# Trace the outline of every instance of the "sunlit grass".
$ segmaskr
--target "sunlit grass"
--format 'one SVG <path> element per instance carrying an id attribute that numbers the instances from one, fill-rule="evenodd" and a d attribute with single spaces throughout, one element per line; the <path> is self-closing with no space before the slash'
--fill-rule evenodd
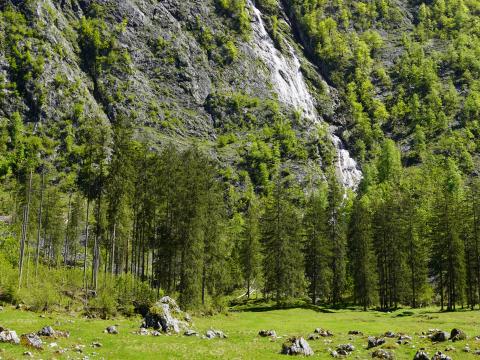
<path id="1" fill-rule="evenodd" d="M 60 314 L 48 314 L 43 318 L 39 314 L 6 308 L 0 315 L 0 325 L 17 331 L 18 334 L 35 331 L 46 325 L 52 325 L 55 329 L 71 331 L 70 339 L 49 340 L 46 342 L 56 342 L 60 348 L 71 349 L 62 355 L 54 354 L 56 349 L 46 347 L 42 352 L 33 351 L 36 359 L 54 359 L 81 358 L 86 355 L 93 359 L 272 359 L 279 359 L 287 357 L 279 353 L 284 338 L 293 335 L 308 336 L 317 326 L 334 331 L 335 337 L 325 339 L 333 343 L 327 343 L 322 339 L 309 342 L 315 353 L 314 359 L 331 359 L 328 349 L 342 343 L 351 342 L 357 349 L 350 357 L 357 359 L 371 359 L 372 350 L 366 350 L 367 335 L 380 335 L 389 330 L 413 335 L 413 344 L 396 346 L 395 339 L 388 340 L 385 347 L 391 348 L 397 359 L 412 359 L 418 348 L 425 347 L 431 356 L 436 350 L 444 351 L 449 345 L 457 349 L 448 354 L 456 360 L 480 358 L 474 355 L 473 351 L 480 348 L 480 344 L 473 337 L 480 334 L 480 311 L 460 311 L 453 313 L 440 313 L 433 309 L 423 309 L 401 316 L 404 310 L 399 310 L 393 313 L 365 312 L 355 310 L 321 311 L 302 309 L 238 312 L 231 312 L 211 317 L 194 317 L 194 327 L 202 333 L 211 328 L 221 329 L 229 336 L 226 340 L 211 340 L 173 335 L 156 337 L 133 334 L 139 327 L 141 318 L 106 320 L 92 320 Z M 427 339 L 420 338 L 421 332 L 433 328 L 439 328 L 449 332 L 454 326 L 463 329 L 469 337 L 467 341 L 433 344 Z M 0 356 L 4 359 L 20 359 L 26 348 L 19 346 L 0 344 L 1 351 Z M 275 329 L 283 339 L 272 340 L 258 337 L 258 331 L 262 329 Z M 120 335 L 107 335 L 102 331 L 110 324 L 117 324 Z M 71 348 L 78 344 L 86 345 L 83 354 L 73 352 Z M 348 336 L 348 330 L 361 330 L 365 336 Z M 95 349 L 90 346 L 94 340 L 104 344 L 101 348 Z M 473 353 L 467 354 L 462 351 L 467 343 L 470 347 Z"/>

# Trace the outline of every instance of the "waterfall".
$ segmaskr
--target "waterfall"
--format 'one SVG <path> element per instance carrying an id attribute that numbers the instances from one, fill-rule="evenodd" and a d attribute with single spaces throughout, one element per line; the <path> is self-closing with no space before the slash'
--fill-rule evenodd
<path id="1" fill-rule="evenodd" d="M 288 58 L 283 55 L 275 46 L 273 41 L 267 31 L 259 10 L 251 0 L 247 0 L 247 4 L 252 9 L 253 15 L 252 27 L 253 31 L 253 39 L 255 46 L 255 50 L 260 58 L 264 61 L 270 71 L 275 92 L 278 94 L 279 101 L 302 112 L 303 116 L 313 120 L 317 123 L 323 121 L 318 115 L 315 105 L 315 101 L 309 90 L 302 73 L 300 62 L 293 47 L 286 42 L 289 54 Z M 330 130 L 332 142 L 336 149 L 337 155 L 337 174 L 344 187 L 355 190 L 360 182 L 362 175 L 356 162 L 345 147 L 341 139 Z"/>

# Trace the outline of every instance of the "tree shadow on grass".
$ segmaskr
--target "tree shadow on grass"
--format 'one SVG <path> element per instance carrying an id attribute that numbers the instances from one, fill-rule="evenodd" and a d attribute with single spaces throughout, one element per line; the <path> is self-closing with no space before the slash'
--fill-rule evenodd
<path id="1" fill-rule="evenodd" d="M 252 300 L 244 301 L 240 303 L 232 303 L 231 306 L 230 311 L 239 312 L 265 312 L 269 311 L 280 310 L 303 309 L 310 310 L 320 313 L 334 313 L 339 310 L 357 310 L 359 309 L 356 307 L 341 306 L 337 307 L 330 307 L 319 305 L 314 305 L 310 303 L 302 301 L 284 302 L 286 303 L 278 304 L 275 302 L 267 302 L 263 299 L 258 299 L 256 300 Z"/>

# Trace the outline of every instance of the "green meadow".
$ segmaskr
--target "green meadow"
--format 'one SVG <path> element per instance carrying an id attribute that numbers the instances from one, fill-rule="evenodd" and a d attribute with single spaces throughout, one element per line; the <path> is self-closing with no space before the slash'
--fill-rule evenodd
<path id="1" fill-rule="evenodd" d="M 394 339 L 388 339 L 382 347 L 394 353 L 396 359 L 412 359 L 419 348 L 425 348 L 431 357 L 437 351 L 445 352 L 448 347 L 456 348 L 447 352 L 452 359 L 471 359 L 480 358 L 474 351 L 480 348 L 480 341 L 475 341 L 475 336 L 480 334 L 480 313 L 476 311 L 439 312 L 435 309 L 404 310 L 388 313 L 371 311 L 364 312 L 353 309 L 349 310 L 331 310 L 291 309 L 281 310 L 233 311 L 209 317 L 193 317 L 194 328 L 201 334 L 211 328 L 222 330 L 228 335 L 227 339 L 205 339 L 180 335 L 142 336 L 137 333 L 142 318 L 118 318 L 109 320 L 89 319 L 57 313 L 40 315 L 36 313 L 6 308 L 0 315 L 0 325 L 21 334 L 40 330 L 43 326 L 50 325 L 55 329 L 71 331 L 68 339 L 46 339 L 43 351 L 30 350 L 20 345 L 0 344 L 0 358 L 5 360 L 25 358 L 24 351 L 31 351 L 36 359 L 109 359 L 284 359 L 289 356 L 279 354 L 283 341 L 290 336 L 297 335 L 307 337 L 317 326 L 334 332 L 334 337 L 308 341 L 315 353 L 312 359 L 332 359 L 329 349 L 334 349 L 339 344 L 350 343 L 355 346 L 355 351 L 348 357 L 355 359 L 371 359 L 374 348 L 367 350 L 367 336 L 380 336 L 387 331 L 407 334 L 413 337 L 412 343 L 407 345 L 397 345 Z M 422 332 L 435 327 L 449 332 L 454 327 L 464 330 L 469 338 L 465 341 L 437 343 L 433 344 L 429 339 L 421 337 Z M 258 337 L 258 331 L 262 329 L 275 329 L 279 338 L 275 340 Z M 104 334 L 104 329 L 110 325 L 118 325 L 119 335 Z M 364 333 L 361 337 L 348 335 L 349 330 L 358 330 Z M 73 349 L 78 345 L 84 346 L 82 354 Z M 103 344 L 99 349 L 91 346 L 94 341 Z M 462 351 L 467 344 L 471 350 L 470 354 Z M 51 342 L 57 343 L 58 347 L 48 347 Z M 61 349 L 67 349 L 62 355 L 56 352 Z"/>

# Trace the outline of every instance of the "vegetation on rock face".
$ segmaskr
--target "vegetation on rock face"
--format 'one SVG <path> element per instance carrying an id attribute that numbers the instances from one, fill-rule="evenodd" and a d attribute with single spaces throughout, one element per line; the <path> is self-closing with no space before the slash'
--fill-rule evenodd
<path id="1" fill-rule="evenodd" d="M 336 155 L 325 125 L 316 127 L 273 95 L 269 70 L 255 58 L 251 43 L 251 8 L 246 0 L 215 0 L 203 2 L 179 2 L 176 11 L 127 2 L 40 4 L 30 1 L 0 7 L 0 301 L 27 304 L 38 310 L 78 307 L 106 318 L 119 309 L 126 314 L 148 305 L 163 292 L 175 295 L 187 309 L 222 309 L 237 290 L 246 288 L 246 297 L 258 293 L 280 305 L 302 298 L 316 305 L 342 306 L 349 304 L 390 309 L 405 305 L 416 307 L 434 304 L 450 310 L 467 305 L 472 308 L 480 304 L 480 266 L 478 153 L 480 93 L 479 4 L 475 1 L 441 0 L 425 3 L 402 1 L 284 1 L 285 11 L 277 1 L 257 1 L 279 52 L 289 39 L 290 21 L 309 56 L 339 96 L 335 114 L 319 105 L 318 114 L 329 114 L 362 165 L 363 179 L 355 193 L 342 187 L 336 176 Z M 302 57 L 302 68 L 313 84 L 317 75 Z M 323 86 L 317 95 L 325 97 Z"/>

